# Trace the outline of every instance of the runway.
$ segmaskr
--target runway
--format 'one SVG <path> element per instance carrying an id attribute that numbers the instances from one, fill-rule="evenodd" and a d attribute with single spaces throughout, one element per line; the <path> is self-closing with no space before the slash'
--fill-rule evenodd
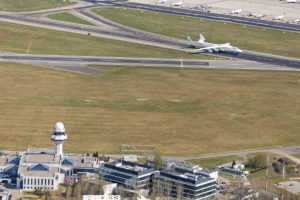
<path id="1" fill-rule="evenodd" d="M 108 57 L 86 56 L 64 55 L 46 55 L 24 54 L 19 54 L 7 52 L 0 52 L 0 62 L 12 62 L 35 65 L 48 68 L 72 72 L 89 75 L 105 72 L 105 70 L 98 68 L 89 67 L 89 65 L 112 66 L 128 66 L 169 68 L 182 68 L 205 69 L 233 69 L 237 70 L 241 69 L 248 70 L 259 70 L 300 71 L 300 69 L 291 68 L 287 67 L 272 65 L 257 63 L 259 62 L 220 60 L 201 60 L 191 59 L 187 60 L 175 59 L 142 58 L 120 57 Z"/>
<path id="2" fill-rule="evenodd" d="M 27 13 L 26 15 L 22 14 L 14 14 L 0 13 L 0 21 L 3 21 L 20 24 L 63 31 L 87 35 L 88 33 L 92 36 L 97 37 L 101 37 L 130 42 L 177 50 L 184 51 L 191 51 L 188 47 L 186 40 L 183 40 L 137 30 L 133 28 L 124 26 L 108 20 L 89 11 L 83 10 L 80 8 L 87 8 L 96 7 L 100 5 L 89 5 L 77 8 L 75 12 L 105 25 L 111 28 L 96 27 L 83 25 L 40 18 L 32 16 Z M 277 56 L 256 52 L 244 51 L 244 53 L 240 55 L 225 54 L 223 53 L 207 54 L 210 55 L 220 56 L 232 59 L 243 60 L 258 62 L 265 64 L 289 67 L 289 68 L 300 69 L 300 59 Z M 110 4 L 126 6 L 129 5 L 136 5 L 136 3 L 124 2 L 120 3 L 120 1 L 109 1 Z M 166 9 L 166 7 L 154 6 L 155 7 L 159 7 L 165 11 L 174 10 L 179 10 L 176 8 L 170 8 Z M 34 14 L 41 14 L 42 12 L 34 12 Z M 191 13 L 185 12 L 186 15 Z M 179 9 L 182 13 L 183 9 Z M 53 11 L 45 11 L 49 13 Z M 149 5 L 145 5 L 147 6 L 154 7 Z M 187 10 L 193 12 L 195 11 Z"/>

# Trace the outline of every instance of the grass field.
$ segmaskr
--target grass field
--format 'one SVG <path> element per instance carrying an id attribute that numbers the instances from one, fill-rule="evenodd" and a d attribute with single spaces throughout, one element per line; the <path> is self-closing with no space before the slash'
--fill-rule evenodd
<path id="1" fill-rule="evenodd" d="M 93 11 L 107 18 L 120 23 L 126 25 L 147 31 L 184 39 L 189 35 L 196 41 L 199 37 L 199 33 L 203 33 L 208 42 L 221 43 L 225 43 L 229 42 L 233 45 L 240 47 L 242 49 L 275 54 L 300 58 L 300 51 L 297 51 L 300 45 L 300 33 L 278 31 L 280 30 L 267 29 L 237 24 L 227 23 L 188 17 L 183 17 L 175 15 L 156 13 L 152 12 L 128 9 L 125 10 L 121 8 L 100 8 Z"/>
<path id="2" fill-rule="evenodd" d="M 60 0 L 0 0 L 0 11 L 9 11 L 16 12 L 29 11 L 33 11 L 37 10 L 53 8 L 58 7 L 66 6 L 74 4 L 74 2 L 72 2 L 69 0 L 64 0 L 66 1 Z"/>
<path id="3" fill-rule="evenodd" d="M 300 106 L 299 101 L 300 95 L 298 81 L 300 74 L 296 72 L 251 71 L 212 70 L 117 67 L 100 67 L 108 70 L 106 73 L 88 76 L 23 65 L 0 63 L 0 136 L 3 140 L 0 144 L 0 149 L 25 149 L 29 147 L 53 147 L 50 137 L 54 123 L 58 121 L 64 122 L 70 139 L 65 143 L 65 150 L 69 152 L 86 152 L 117 153 L 121 144 L 135 144 L 156 145 L 163 155 L 192 156 L 208 153 L 275 146 L 294 145 L 298 144 L 300 128 L 299 114 Z M 138 99 L 149 99 L 143 101 Z"/>
<path id="4" fill-rule="evenodd" d="M 218 167 L 219 166 L 223 164 L 230 163 L 232 163 L 234 159 L 237 163 L 239 161 L 243 161 L 244 159 L 242 157 L 238 156 L 221 156 L 223 157 L 218 157 L 203 159 L 189 160 L 187 161 L 196 164 L 198 164 L 203 167 L 212 168 Z"/>
<path id="5" fill-rule="evenodd" d="M 26 26 L 0 22 L 0 51 L 8 51 L 21 53 L 44 54 L 59 54 L 64 55 L 68 54 L 77 55 L 102 56 L 146 57 L 167 58 L 199 58 L 210 59 L 215 57 L 202 55 L 190 54 L 184 52 L 137 44 L 101 38 L 69 33 Z"/>
<path id="6" fill-rule="evenodd" d="M 61 12 L 63 13 L 56 13 L 47 15 L 48 18 L 56 20 L 69 22 L 81 24 L 88 25 L 93 25 L 93 26 L 95 25 L 91 23 L 75 16 L 71 14 L 66 12 Z"/>

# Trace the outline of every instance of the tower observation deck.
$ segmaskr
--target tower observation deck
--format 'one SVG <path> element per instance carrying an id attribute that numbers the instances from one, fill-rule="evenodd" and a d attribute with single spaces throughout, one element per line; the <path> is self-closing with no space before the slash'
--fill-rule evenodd
<path id="1" fill-rule="evenodd" d="M 68 139 L 68 135 L 64 133 L 66 132 L 65 131 L 64 124 L 61 122 L 57 122 L 54 126 L 53 131 L 53 135 L 52 133 L 51 139 L 55 144 L 56 145 L 55 152 L 57 156 L 63 156 L 63 143 Z"/>

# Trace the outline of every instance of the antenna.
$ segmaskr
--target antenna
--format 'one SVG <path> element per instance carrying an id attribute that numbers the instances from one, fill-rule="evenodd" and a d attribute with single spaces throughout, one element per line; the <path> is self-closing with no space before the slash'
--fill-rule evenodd
<path id="1" fill-rule="evenodd" d="M 268 152 L 267 156 L 266 160 L 267 158 L 267 164 L 266 168 L 267 166 L 266 173 L 266 178 L 265 193 L 267 197 L 268 189 L 268 180 L 269 166 L 269 162 L 270 152 Z"/>
<path id="2" fill-rule="evenodd" d="M 284 182 L 285 176 L 285 161 L 284 164 L 282 171 L 282 182 Z M 283 186 L 281 186 L 281 200 L 283 200 L 284 199 Z"/>

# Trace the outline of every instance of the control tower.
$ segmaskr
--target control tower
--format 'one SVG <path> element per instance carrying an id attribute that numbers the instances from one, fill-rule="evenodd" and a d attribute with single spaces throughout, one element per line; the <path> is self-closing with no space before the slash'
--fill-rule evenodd
<path id="1" fill-rule="evenodd" d="M 67 134 L 65 134 L 65 130 L 64 125 L 62 122 L 57 122 L 54 126 L 53 133 L 51 137 L 51 140 L 55 143 L 56 147 L 55 151 L 57 156 L 63 156 L 63 144 L 68 138 Z"/>

